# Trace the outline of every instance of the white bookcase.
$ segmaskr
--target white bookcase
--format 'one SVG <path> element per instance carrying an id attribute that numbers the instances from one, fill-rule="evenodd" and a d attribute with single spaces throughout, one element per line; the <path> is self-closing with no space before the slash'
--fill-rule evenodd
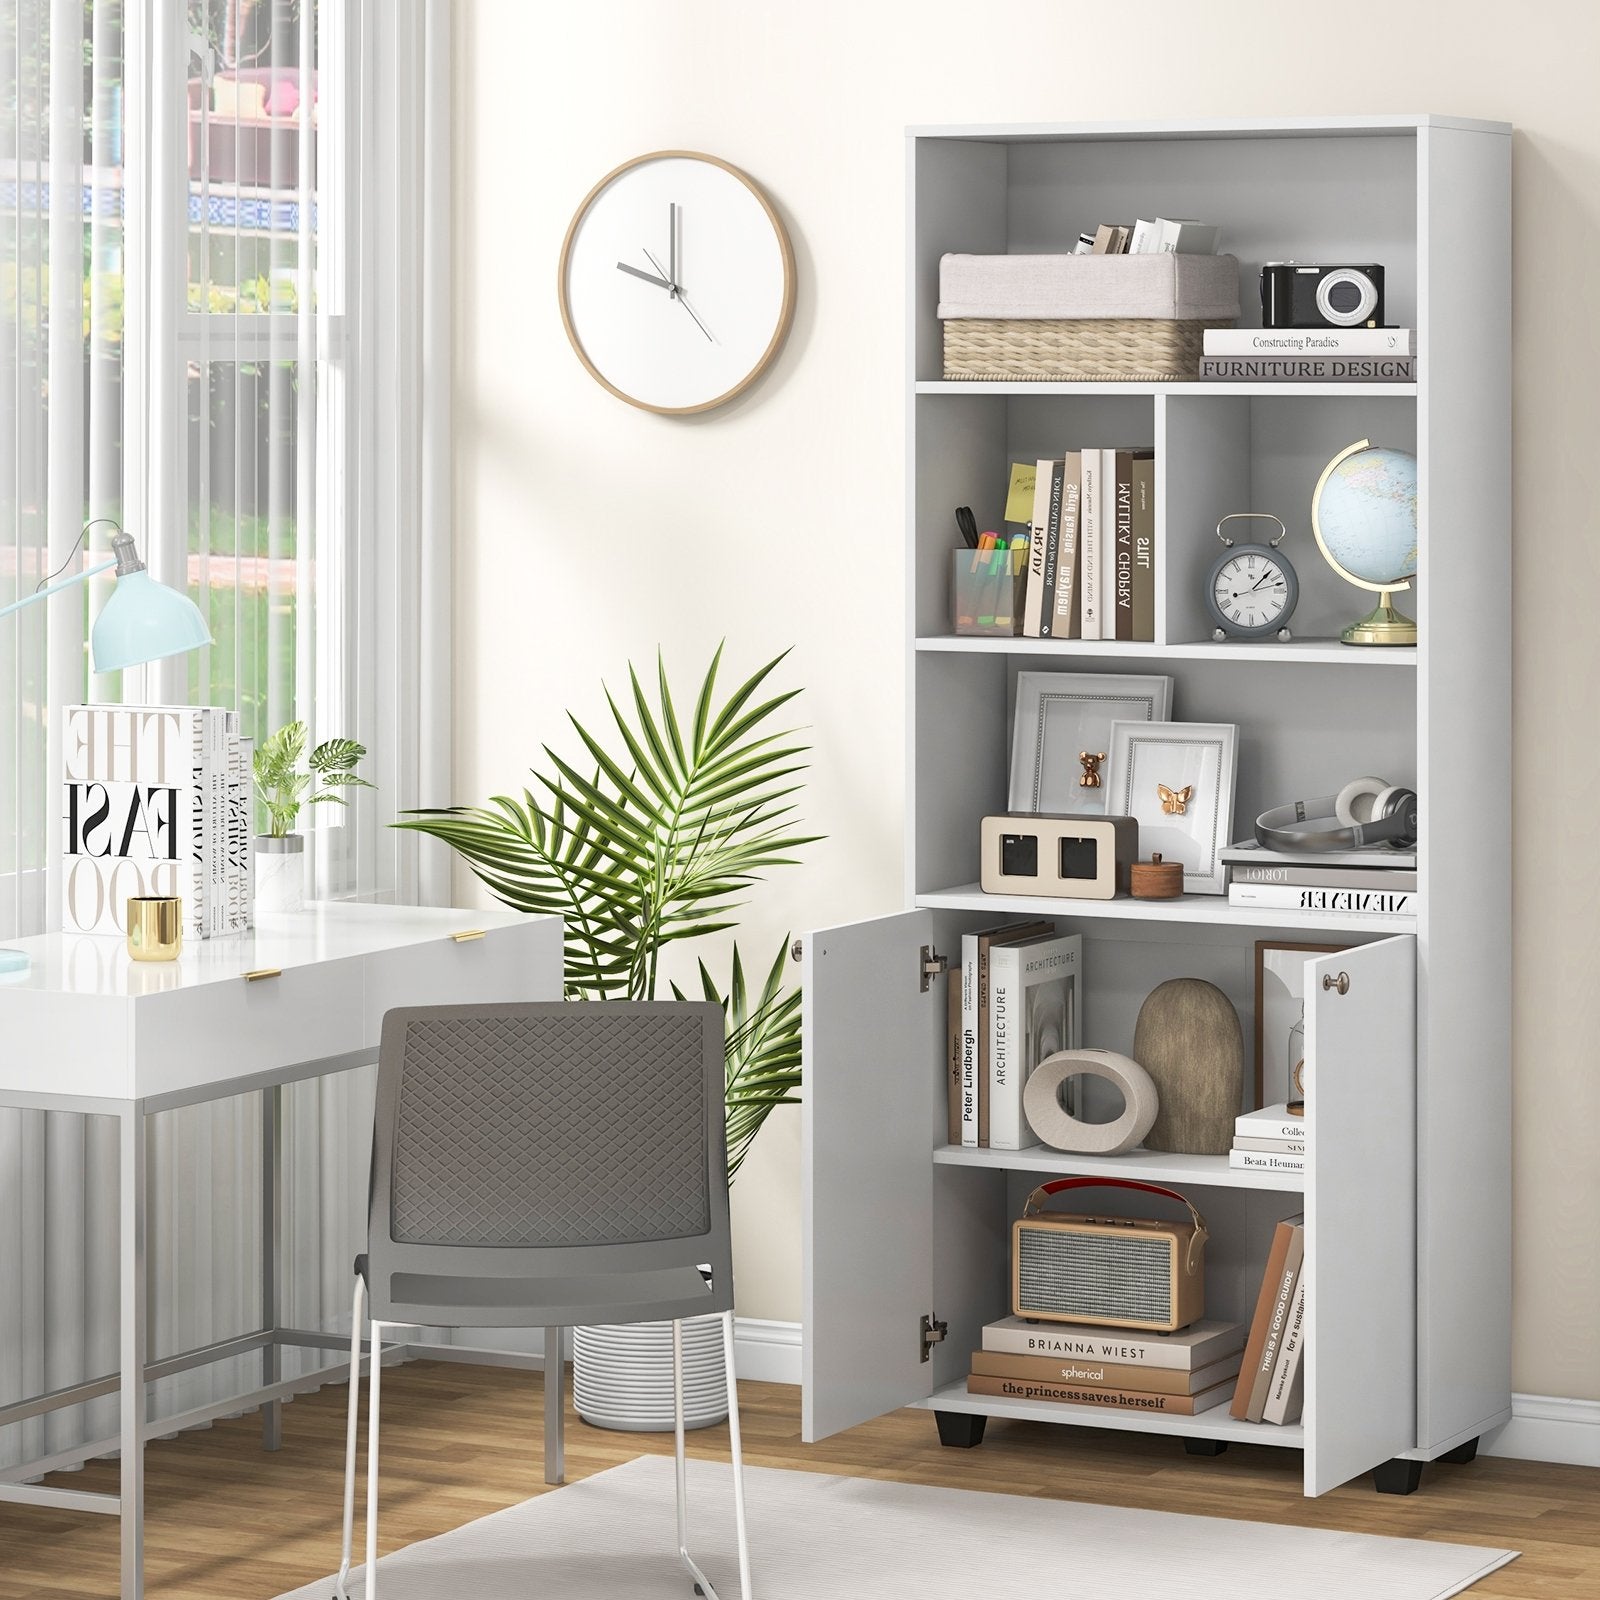
<path id="1" fill-rule="evenodd" d="M 1469 1459 L 1480 1434 L 1509 1418 L 1509 1276 L 1510 130 L 1502 125 L 1421 115 L 1354 119 L 913 129 L 908 136 L 906 911 L 806 937 L 804 1435 L 811 1441 L 906 1404 L 933 1409 L 947 1444 L 978 1444 L 988 1416 L 1167 1433 L 1206 1455 L 1236 1440 L 1301 1449 L 1308 1495 L 1373 1470 L 1380 1490 L 1410 1492 L 1426 1460 Z M 1018 670 L 1049 668 L 1170 673 L 1176 718 L 1240 725 L 1235 836 L 1262 810 L 1372 772 L 1415 786 L 1421 799 L 1420 916 L 1382 919 L 1242 910 L 1217 897 L 1101 902 L 986 896 L 976 887 L 979 818 L 1005 810 L 1011 709 Z M 946 976 L 924 977 L 932 956 L 959 966 L 960 935 L 1010 912 L 1048 915 L 1085 938 L 1084 1042 L 1129 1052 L 1139 1004 L 1164 978 L 1201 976 L 1228 992 L 1251 1039 L 1255 939 L 1278 938 L 1355 946 L 1309 963 L 1307 1024 L 1312 1104 L 1305 1178 L 1234 1172 L 1225 1158 L 1134 1153 L 1117 1159 L 949 1148 L 945 1132 Z M 1243 322 L 1256 322 L 1255 274 L 1265 259 L 1384 264 L 1389 322 L 1419 329 L 1420 381 L 1400 386 L 945 383 L 936 308 L 941 254 L 1065 251 L 1083 227 L 1157 214 L 1214 220 L 1241 263 Z M 1304 1421 L 1290 1428 L 1232 1421 L 1226 1407 L 1184 1420 L 966 1395 L 965 1373 L 982 1324 L 1007 1312 L 1008 1227 L 1042 1174 L 1117 1174 L 1169 1184 L 1189 1195 L 1209 1221 L 1208 1314 L 1249 1319 L 1275 1221 L 1306 1212 L 1309 1337 Z M 958 503 L 997 526 L 1008 463 L 1090 444 L 1152 444 L 1157 452 L 1157 643 L 955 638 L 949 633 L 947 583 Z M 1361 437 L 1416 450 L 1421 468 L 1421 583 L 1401 600 L 1420 623 L 1416 649 L 1347 648 L 1336 632 L 1368 607 L 1319 557 L 1309 526 L 1310 493 L 1323 462 Z M 1200 588 L 1221 514 L 1245 509 L 1283 515 L 1302 589 L 1290 644 L 1212 642 Z"/>

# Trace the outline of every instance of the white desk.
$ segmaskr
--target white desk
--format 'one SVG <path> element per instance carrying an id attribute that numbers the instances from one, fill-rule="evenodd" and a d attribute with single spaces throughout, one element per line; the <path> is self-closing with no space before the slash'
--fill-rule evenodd
<path id="1" fill-rule="evenodd" d="M 120 1493 L 110 1496 L 4 1480 L 36 1475 L 63 1460 L 12 1467 L 0 1479 L 0 1500 L 104 1512 L 121 1517 L 121 1600 L 141 1600 L 143 1592 L 143 1442 L 199 1417 L 145 1421 L 146 1383 L 196 1366 L 260 1350 L 263 1387 L 210 1410 L 262 1404 L 264 1447 L 278 1448 L 282 1398 L 294 1385 L 281 1379 L 278 1352 L 291 1345 L 343 1348 L 345 1338 L 280 1327 L 281 1089 L 286 1083 L 367 1065 L 376 1059 L 384 1012 L 396 1005 L 560 998 L 562 961 L 560 921 L 511 913 L 329 903 L 290 915 L 264 916 L 252 934 L 188 944 L 175 964 L 134 964 L 119 939 L 53 934 L 12 942 L 33 958 L 29 972 L 0 977 L 0 1106 L 112 1116 L 119 1120 L 120 1356 L 118 1373 L 0 1408 L 0 1425 L 112 1393 L 120 1395 L 120 1434 L 70 1453 L 72 1460 L 120 1449 Z M 153 1363 L 147 1360 L 146 1120 L 156 1112 L 252 1092 L 263 1095 L 263 1325 L 253 1333 Z"/>

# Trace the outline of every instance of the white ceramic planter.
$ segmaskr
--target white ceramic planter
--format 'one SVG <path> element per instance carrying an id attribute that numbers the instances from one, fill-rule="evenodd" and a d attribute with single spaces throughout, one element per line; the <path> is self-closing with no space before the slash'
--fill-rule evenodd
<path id="1" fill-rule="evenodd" d="M 573 1333 L 573 1387 L 575 1410 L 591 1426 L 620 1431 L 669 1432 L 674 1428 L 671 1322 L 663 1321 L 611 1326 L 578 1326 Z M 712 1314 L 683 1321 L 685 1420 L 687 1430 L 716 1426 L 727 1417 L 726 1380 L 721 1317 Z"/>
<path id="2" fill-rule="evenodd" d="M 304 905 L 305 841 L 303 836 L 290 834 L 280 837 L 257 835 L 254 842 L 254 906 L 257 913 L 299 912 Z"/>

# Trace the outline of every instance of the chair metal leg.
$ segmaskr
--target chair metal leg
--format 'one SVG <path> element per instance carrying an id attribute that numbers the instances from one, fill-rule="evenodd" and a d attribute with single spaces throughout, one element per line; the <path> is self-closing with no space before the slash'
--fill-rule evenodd
<path id="1" fill-rule="evenodd" d="M 694 1581 L 695 1592 L 712 1600 L 719 1600 L 716 1589 L 689 1553 L 687 1522 L 687 1478 L 683 1383 L 683 1346 L 681 1321 L 675 1320 L 672 1325 L 675 1428 L 675 1468 L 679 1556 Z M 723 1342 L 726 1373 L 740 1582 L 740 1600 L 749 1600 L 751 1588 L 745 1503 L 742 1474 L 742 1445 L 737 1400 L 733 1342 L 733 1312 L 723 1315 Z"/>
<path id="2" fill-rule="evenodd" d="M 348 1581 L 353 1549 L 353 1529 L 361 1353 L 361 1325 L 365 1291 L 364 1280 L 357 1274 L 353 1296 L 349 1390 L 347 1409 L 347 1429 L 341 1562 L 334 1592 L 334 1600 L 349 1600 Z"/>
<path id="3" fill-rule="evenodd" d="M 377 1548 L 380 1393 L 381 1375 L 381 1335 L 384 1325 L 374 1320 L 370 1326 L 371 1352 L 369 1384 L 367 1466 L 368 1471 L 366 1519 L 365 1600 L 376 1600 L 378 1587 L 378 1552 Z"/>
<path id="4" fill-rule="evenodd" d="M 558 1327 L 545 1327 L 544 1332 L 544 1405 L 545 1479 L 547 1484 L 558 1485 L 564 1482 L 564 1390 L 562 1349 L 564 1329 Z"/>
<path id="5" fill-rule="evenodd" d="M 752 1600 L 752 1594 L 743 1475 L 742 1440 L 736 1380 L 734 1337 L 734 1312 L 730 1310 L 723 1315 L 723 1340 L 726 1374 L 729 1430 L 740 1581 L 740 1600 Z"/>

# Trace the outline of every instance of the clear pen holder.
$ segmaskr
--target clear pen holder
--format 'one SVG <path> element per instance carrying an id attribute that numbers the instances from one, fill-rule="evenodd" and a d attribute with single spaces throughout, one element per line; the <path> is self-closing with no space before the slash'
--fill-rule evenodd
<path id="1" fill-rule="evenodd" d="M 980 551 L 964 548 L 951 553 L 951 627 L 957 635 L 1016 636 L 1022 632 L 1022 612 L 1027 570 L 1023 551 Z"/>

